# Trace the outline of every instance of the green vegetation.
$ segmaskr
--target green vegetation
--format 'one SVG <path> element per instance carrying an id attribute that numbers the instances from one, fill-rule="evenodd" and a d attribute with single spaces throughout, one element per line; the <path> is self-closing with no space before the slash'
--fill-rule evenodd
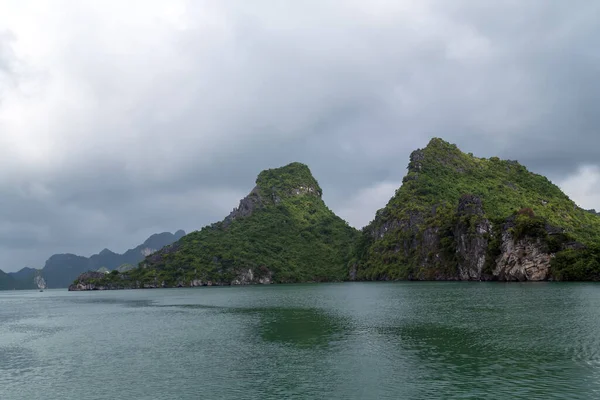
<path id="1" fill-rule="evenodd" d="M 10 290 L 15 289 L 18 284 L 16 280 L 9 275 L 4 272 L 0 270 L 0 290 Z"/>
<path id="2" fill-rule="evenodd" d="M 225 284 L 265 281 L 294 282 L 390 279 L 491 279 L 507 237 L 515 241 L 527 240 L 535 244 L 537 253 L 553 254 L 550 278 L 561 280 L 599 280 L 600 216 L 580 208 L 546 178 L 531 172 L 517 162 L 475 157 L 440 139 L 432 139 L 426 148 L 413 152 L 403 184 L 384 209 L 378 211 L 373 221 L 360 234 L 328 209 L 321 198 L 321 188 L 306 165 L 295 163 L 261 172 L 252 191 L 229 216 L 222 221 L 185 236 L 175 243 L 148 257 L 136 268 L 120 268 L 103 277 L 94 277 L 92 283 L 112 287 L 169 287 L 202 283 Z M 479 276 L 470 275 L 474 269 Z"/>
<path id="3" fill-rule="evenodd" d="M 593 246 L 586 249 L 569 249 L 558 253 L 552 263 L 553 275 L 557 280 L 570 281 L 600 281 L 600 246 Z"/>
<path id="4" fill-rule="evenodd" d="M 134 248 L 128 250 L 123 254 L 117 254 L 107 249 L 102 250 L 101 252 L 90 257 L 84 257 L 72 254 L 56 254 L 52 256 L 47 260 L 43 269 L 42 273 L 50 288 L 56 288 L 67 287 L 81 274 L 87 271 L 94 271 L 101 270 L 105 272 L 130 264 L 137 264 L 144 259 L 145 249 L 152 249 L 157 250 L 178 240 L 185 234 L 182 230 L 175 233 L 165 232 L 152 235 L 141 244 Z"/>
<path id="5" fill-rule="evenodd" d="M 11 290 L 18 289 L 16 290 L 29 289 L 35 289 L 36 287 L 33 283 L 33 273 L 25 278 L 18 277 L 12 276 L 16 274 L 8 274 L 0 270 L 0 290 Z"/>
<path id="6" fill-rule="evenodd" d="M 435 229 L 440 240 L 442 249 L 446 249 L 448 253 L 455 253 L 455 240 L 452 229 L 456 224 L 457 207 L 462 196 L 469 194 L 481 199 L 484 216 L 497 225 L 512 215 L 516 215 L 515 233 L 517 238 L 526 235 L 548 239 L 548 245 L 554 249 L 572 239 L 589 246 L 600 242 L 600 217 L 575 205 L 562 191 L 545 177 L 530 172 L 516 161 L 506 161 L 493 157 L 489 159 L 479 158 L 463 153 L 454 145 L 436 138 L 424 149 L 413 152 L 407 173 L 402 185 L 384 209 L 380 210 L 373 221 L 365 229 L 359 246 L 360 252 L 353 261 L 358 265 L 358 277 L 364 279 L 405 279 L 423 272 L 419 266 L 428 256 L 423 254 L 422 244 L 428 230 Z M 438 263 L 437 267 L 424 272 L 439 271 L 453 267 L 455 259 L 444 258 L 428 264 Z M 497 255 L 499 237 L 491 237 L 490 256 Z M 562 234 L 549 236 L 546 232 L 546 225 L 562 228 Z M 491 265 L 486 265 L 486 270 L 490 270 Z"/>
<path id="7" fill-rule="evenodd" d="M 482 199 L 485 213 L 489 218 L 504 218 L 523 208 L 529 208 L 538 216 L 543 218 L 552 225 L 564 228 L 577 240 L 587 243 L 600 242 L 600 217 L 578 207 L 555 185 L 543 176 L 529 172 L 526 168 L 515 161 L 506 161 L 493 157 L 489 159 L 478 158 L 461 152 L 456 146 L 437 138 L 432 140 L 426 148 L 421 151 L 422 160 L 411 160 L 408 173 L 402 186 L 388 204 L 386 208 L 392 215 L 401 218 L 411 211 L 430 211 L 433 205 L 455 209 L 461 196 L 465 194 L 472 194 Z"/>
<path id="8" fill-rule="evenodd" d="M 319 197 L 322 193 L 321 188 L 309 169 L 305 164 L 294 162 L 284 167 L 265 170 L 258 175 L 256 182 L 256 186 L 259 190 L 260 194 L 265 198 L 269 198 L 275 196 L 286 196 L 290 194 L 295 190 L 300 190 L 300 188 L 312 188 Z"/>
<path id="9" fill-rule="evenodd" d="M 266 278 L 278 282 L 334 281 L 347 279 L 350 244 L 359 233 L 327 208 L 321 197 L 321 189 L 306 165 L 294 162 L 284 167 L 261 172 L 256 181 L 256 187 L 248 197 L 241 202 L 240 209 L 245 208 L 243 213 L 234 212 L 223 221 L 186 235 L 174 245 L 148 257 L 139 268 L 129 271 L 122 275 L 108 276 L 102 283 L 120 284 L 123 276 L 127 281 L 150 285 L 175 286 L 179 284 L 187 285 L 194 280 L 224 284 L 228 284 L 252 269 L 253 281 Z"/>

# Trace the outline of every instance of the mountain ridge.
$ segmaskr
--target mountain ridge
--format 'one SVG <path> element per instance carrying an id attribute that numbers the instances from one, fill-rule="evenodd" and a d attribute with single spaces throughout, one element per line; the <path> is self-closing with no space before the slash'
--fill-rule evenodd
<path id="1" fill-rule="evenodd" d="M 384 208 L 377 211 L 373 220 L 358 233 L 326 207 L 322 200 L 322 190 L 305 164 L 296 163 L 260 172 L 255 186 L 223 220 L 187 235 L 175 243 L 148 257 L 132 270 L 105 275 L 83 276 L 72 284 L 69 290 L 95 290 L 123 288 L 141 288 L 355 280 L 453 280 L 537 281 L 550 280 L 600 280 L 600 216 L 578 206 L 546 177 L 531 172 L 517 161 L 476 157 L 439 138 L 433 138 L 426 147 L 412 152 L 403 182 Z"/>
<path id="2" fill-rule="evenodd" d="M 157 233 L 150 236 L 141 244 L 120 254 L 114 252 L 106 248 L 96 254 L 87 257 L 69 253 L 53 254 L 47 260 L 43 268 L 37 269 L 26 267 L 16 272 L 6 274 L 11 278 L 1 278 L 9 284 L 19 289 L 34 289 L 38 288 L 36 273 L 42 277 L 49 288 L 67 288 L 78 275 L 89 270 L 97 270 L 103 267 L 109 270 L 113 270 L 127 264 L 136 264 L 142 260 L 150 253 L 158 250 L 167 245 L 172 243 L 185 235 L 184 230 L 179 230 L 174 233 L 167 232 Z"/>

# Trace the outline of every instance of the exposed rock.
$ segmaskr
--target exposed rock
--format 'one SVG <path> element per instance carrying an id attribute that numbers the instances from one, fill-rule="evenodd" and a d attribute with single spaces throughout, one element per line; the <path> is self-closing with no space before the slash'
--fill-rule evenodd
<path id="1" fill-rule="evenodd" d="M 33 281 L 35 286 L 39 289 L 46 289 L 47 285 L 41 270 L 37 270 L 34 274 Z"/>
<path id="2" fill-rule="evenodd" d="M 321 194 L 320 190 L 315 188 L 311 186 L 300 186 L 291 190 L 291 195 L 296 196 L 307 194 L 314 194 L 319 196 L 320 198 Z"/>
<path id="3" fill-rule="evenodd" d="M 134 269 L 135 268 L 133 265 L 129 264 L 123 264 L 116 268 L 116 270 L 120 273 L 123 273 Z"/>
<path id="4" fill-rule="evenodd" d="M 581 243 L 577 242 L 569 242 L 565 244 L 564 243 L 563 248 L 566 250 L 581 250 L 586 249 L 586 246 Z"/>
<path id="5" fill-rule="evenodd" d="M 371 226 L 370 236 L 375 240 L 380 239 L 387 235 L 393 235 L 397 242 L 394 247 L 385 248 L 392 253 L 400 253 L 402 262 L 412 262 L 414 266 L 407 278 L 419 280 L 467 280 L 536 281 L 550 279 L 550 263 L 554 255 L 550 253 L 548 243 L 541 238 L 525 236 L 516 240 L 513 236 L 516 220 L 514 216 L 509 217 L 501 223 L 495 225 L 486 217 L 481 199 L 473 195 L 463 195 L 457 205 L 453 224 L 450 228 L 430 224 L 431 217 L 436 215 L 437 208 L 433 207 L 430 214 L 411 211 L 401 220 L 390 218 L 384 215 L 387 210 L 379 210 L 377 218 L 385 217 L 383 224 Z M 547 237 L 564 234 L 564 229 L 546 224 L 545 230 Z M 498 246 L 497 251 L 489 261 L 491 240 L 496 235 L 499 240 L 492 246 Z M 349 270 L 348 280 L 355 280 L 357 276 L 357 267 L 355 263 Z M 561 248 L 581 249 L 581 245 L 577 243 L 566 243 Z M 388 274 L 383 274 L 375 278 L 379 280 L 389 280 Z M 442 237 L 446 242 L 442 243 Z"/>
<path id="6" fill-rule="evenodd" d="M 418 150 L 413 151 L 410 156 L 409 171 L 417 172 L 421 171 L 423 165 L 422 164 L 425 159 L 425 157 L 424 153 L 422 149 L 418 149 Z"/>
<path id="7" fill-rule="evenodd" d="M 233 285 L 237 285 L 260 284 L 270 284 L 272 281 L 272 273 L 265 268 L 262 267 L 260 277 L 251 269 L 246 270 L 239 273 L 237 277 L 229 284 Z"/>
<path id="8" fill-rule="evenodd" d="M 76 282 L 68 287 L 68 291 L 74 291 L 97 290 L 105 290 L 104 286 L 97 287 L 94 281 L 99 280 L 105 277 L 105 273 L 94 271 L 89 271 L 82 274 L 77 278 Z"/>
<path id="9" fill-rule="evenodd" d="M 349 272 L 349 280 L 351 281 L 355 281 L 357 276 L 357 263 L 353 263 L 350 267 Z"/>
<path id="10" fill-rule="evenodd" d="M 144 257 L 146 257 L 156 252 L 158 250 L 151 248 L 147 247 L 140 250 L 140 254 Z"/>
<path id="11" fill-rule="evenodd" d="M 454 229 L 454 236 L 456 243 L 456 251 L 458 255 L 458 275 L 461 280 L 480 280 L 483 278 L 482 273 L 486 260 L 486 256 L 488 245 L 488 237 L 492 230 L 492 226 L 489 220 L 484 218 L 484 214 L 481 199 L 475 196 L 469 195 L 465 195 L 460 200 L 457 211 L 458 221 Z M 469 222 L 468 226 L 465 221 Z"/>
<path id="12" fill-rule="evenodd" d="M 254 187 L 250 193 L 247 196 L 240 200 L 239 206 L 232 211 L 223 221 L 223 226 L 226 227 L 234 220 L 238 218 L 243 218 L 252 215 L 255 210 L 263 207 L 263 200 L 260 195 L 258 187 Z M 272 199 L 277 203 L 277 199 Z"/>
<path id="13" fill-rule="evenodd" d="M 493 272 L 495 278 L 502 281 L 543 281 L 549 279 L 550 265 L 553 255 L 548 253 L 545 246 L 540 239 L 526 238 L 515 241 L 509 230 L 504 230 L 502 234 L 501 254 L 496 261 L 496 267 Z"/>

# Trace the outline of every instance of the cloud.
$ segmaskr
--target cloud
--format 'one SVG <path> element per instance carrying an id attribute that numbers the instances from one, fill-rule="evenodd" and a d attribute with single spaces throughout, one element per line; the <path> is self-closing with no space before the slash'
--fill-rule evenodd
<path id="1" fill-rule="evenodd" d="M 581 166 L 576 173 L 569 176 L 559 183 L 559 187 L 573 198 L 577 200 L 579 205 L 586 209 L 595 209 L 600 213 L 600 166 Z"/>
<path id="2" fill-rule="evenodd" d="M 476 1 L 309 0 L 300 2 L 189 0 L 106 1 L 102 2 L 7 0 L 0 5 L 0 228 L 3 238 L 15 236 L 0 246 L 0 269 L 11 270 L 29 264 L 39 267 L 52 252 L 69 251 L 87 255 L 105 247 L 118 251 L 134 246 L 155 230 L 196 229 L 222 218 L 252 186 L 258 171 L 296 161 L 307 162 L 320 182 L 328 205 L 358 227 L 389 199 L 393 183 L 402 180 L 411 150 L 424 146 L 432 135 L 442 137 L 477 155 L 518 159 L 533 170 L 561 183 L 585 166 L 598 166 L 599 128 L 596 42 L 600 29 L 595 19 L 600 7 L 596 2 Z M 580 203 L 598 201 L 574 191 L 570 195 Z"/>
<path id="3" fill-rule="evenodd" d="M 401 185 L 401 182 L 380 182 L 372 186 L 360 189 L 356 194 L 341 204 L 337 211 L 338 215 L 348 221 L 352 226 L 359 227 L 363 227 L 373 220 L 375 216 L 374 210 L 383 208 Z"/>

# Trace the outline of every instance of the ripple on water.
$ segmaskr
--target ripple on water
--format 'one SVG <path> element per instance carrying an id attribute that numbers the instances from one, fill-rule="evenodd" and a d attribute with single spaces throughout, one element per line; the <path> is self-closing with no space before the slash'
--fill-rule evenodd
<path id="1" fill-rule="evenodd" d="M 208 398 L 396 399 L 401 398 L 521 399 L 600 398 L 600 287 L 592 285 L 507 285 L 386 283 L 342 285 L 285 285 L 279 286 L 72 294 L 66 292 L 47 302 L 42 298 L 12 298 L 8 309 L 0 296 L 0 399 L 77 398 L 193 399 Z"/>

